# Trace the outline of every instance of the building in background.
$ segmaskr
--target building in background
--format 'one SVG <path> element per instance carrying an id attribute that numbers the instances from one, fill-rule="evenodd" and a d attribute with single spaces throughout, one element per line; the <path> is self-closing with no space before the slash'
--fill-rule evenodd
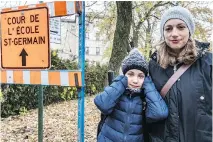
<path id="1" fill-rule="evenodd" d="M 93 63 L 100 62 L 102 64 L 107 63 L 107 60 L 103 58 L 104 51 L 109 47 L 109 43 L 105 41 L 104 35 L 100 34 L 100 32 L 97 26 L 95 25 L 97 24 L 99 19 L 95 19 L 94 18 L 93 23 L 87 23 L 86 26 L 86 41 L 85 46 L 86 60 L 90 62 L 88 63 Z"/>
<path id="2" fill-rule="evenodd" d="M 78 47 L 79 43 L 78 32 L 79 34 L 78 27 L 78 16 L 74 15 L 73 16 L 59 17 L 55 17 L 59 19 L 52 19 L 50 25 L 54 26 L 55 24 L 55 31 L 53 27 L 52 31 L 50 28 L 50 38 L 52 39 L 51 48 L 53 50 L 58 50 L 59 54 L 59 57 L 65 59 L 74 60 L 78 59 Z M 85 58 L 89 63 L 90 64 L 95 64 L 98 62 L 101 64 L 107 63 L 107 60 L 103 59 L 103 56 L 104 52 L 109 45 L 104 40 L 104 35 L 100 34 L 98 29 L 96 26 L 97 21 L 98 23 L 98 19 L 94 19 L 93 23 L 89 23 L 85 22 L 85 27 L 86 31 L 85 36 L 86 37 L 85 42 Z M 56 25 L 60 25 L 61 29 L 58 29 Z M 61 34 L 59 37 L 59 33 Z M 57 21 L 60 20 L 60 22 Z"/>
<path id="3" fill-rule="evenodd" d="M 59 56 L 60 58 L 65 59 L 74 60 L 78 58 L 78 44 L 79 46 L 78 37 L 78 20 L 77 16 L 73 15 L 72 16 L 60 17 L 56 17 L 51 19 L 50 22 L 50 38 L 51 44 L 50 42 L 51 50 L 58 50 Z M 56 31 L 58 31 L 57 33 L 56 35 Z M 53 28 L 54 26 L 55 28 L 55 29 Z M 60 27 L 59 29 L 57 28 Z M 52 30 L 51 28 L 52 26 Z"/>

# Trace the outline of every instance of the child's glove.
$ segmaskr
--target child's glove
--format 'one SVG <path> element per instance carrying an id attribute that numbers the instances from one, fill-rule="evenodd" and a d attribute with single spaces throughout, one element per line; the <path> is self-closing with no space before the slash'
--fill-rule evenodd
<path id="1" fill-rule="evenodd" d="M 147 78 L 146 76 L 143 84 L 143 87 L 145 91 L 145 93 L 152 91 L 155 91 L 156 89 L 154 83 L 153 84 L 152 80 L 150 76 L 147 76 Z"/>
<path id="2" fill-rule="evenodd" d="M 114 82 L 121 82 L 123 84 L 124 88 L 127 88 L 128 84 L 127 77 L 123 75 L 120 75 L 116 77 L 113 81 Z"/>

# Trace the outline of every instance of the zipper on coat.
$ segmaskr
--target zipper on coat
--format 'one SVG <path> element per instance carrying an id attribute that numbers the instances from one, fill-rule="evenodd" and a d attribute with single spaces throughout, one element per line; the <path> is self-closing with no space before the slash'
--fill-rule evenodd
<path id="1" fill-rule="evenodd" d="M 174 72 L 174 74 L 177 70 L 177 66 L 181 63 L 176 63 L 178 64 L 175 64 L 173 68 Z"/>
<path id="2" fill-rule="evenodd" d="M 175 95 L 176 93 L 177 96 L 177 102 L 178 100 L 177 107 L 177 111 L 178 115 L 177 113 L 177 119 L 178 123 L 177 127 L 178 137 L 177 135 L 178 139 L 178 142 L 181 142 L 180 137 L 180 124 L 179 111 L 179 98 L 178 97 L 181 97 L 177 95 L 179 95 L 178 92 L 178 88 L 177 84 L 174 84 L 176 89 Z M 178 66 L 176 65 L 175 65 L 176 67 Z M 176 69 L 177 71 L 177 68 Z"/>
<path id="3" fill-rule="evenodd" d="M 130 116 L 128 115 L 132 113 L 131 112 L 132 107 L 131 109 L 132 105 L 132 96 L 133 92 L 131 93 L 130 94 L 130 102 L 128 106 L 129 106 L 128 109 L 129 110 L 127 116 L 128 114 L 127 119 L 127 123 L 129 123 L 129 118 Z M 124 132 L 125 130 L 124 135 L 124 142 L 127 142 L 126 138 L 127 140 L 127 134 L 126 133 L 129 128 L 130 124 L 128 124 L 128 126 L 127 128 L 125 124 L 125 128 Z"/>
<path id="4" fill-rule="evenodd" d="M 173 70 L 174 70 L 174 74 L 177 70 L 177 64 L 175 64 Z"/>

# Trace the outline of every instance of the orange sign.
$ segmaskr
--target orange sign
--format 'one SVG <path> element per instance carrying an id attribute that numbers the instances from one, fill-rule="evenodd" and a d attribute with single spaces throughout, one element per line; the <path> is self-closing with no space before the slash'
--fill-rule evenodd
<path id="1" fill-rule="evenodd" d="M 46 69 L 50 67 L 50 55 L 49 32 L 49 26 L 48 7 L 41 7 L 39 8 L 34 8 L 14 11 L 4 12 L 1 13 L 1 35 L 2 39 L 1 48 L 1 65 L 3 69 Z"/>

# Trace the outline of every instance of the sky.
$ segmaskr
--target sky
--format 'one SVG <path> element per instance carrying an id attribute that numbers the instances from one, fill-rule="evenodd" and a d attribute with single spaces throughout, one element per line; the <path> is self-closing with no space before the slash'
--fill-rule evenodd
<path id="1" fill-rule="evenodd" d="M 2 9 L 3 8 L 7 8 L 19 6 L 32 4 L 36 4 L 40 2 L 38 0 L 22 1 L 24 0 L 20 1 L 22 0 L 16 1 L 11 1 L 1 0 L 0 3 L 0 8 Z"/>

